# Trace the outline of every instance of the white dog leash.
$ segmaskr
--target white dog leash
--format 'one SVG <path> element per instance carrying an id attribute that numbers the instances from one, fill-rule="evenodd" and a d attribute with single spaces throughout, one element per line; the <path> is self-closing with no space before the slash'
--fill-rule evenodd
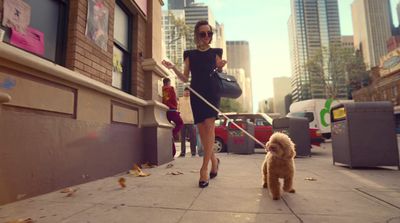
<path id="1" fill-rule="evenodd" d="M 236 127 L 239 129 L 249 137 L 254 140 L 254 141 L 260 145 L 265 149 L 267 149 L 265 144 L 264 144 L 258 140 L 253 136 L 245 130 L 238 125 L 231 119 L 224 114 L 217 108 L 209 102 L 202 96 L 197 92 L 189 86 L 186 86 L 189 90 L 197 96 L 204 102 L 216 111 L 226 118 L 228 122 L 230 122 Z"/>

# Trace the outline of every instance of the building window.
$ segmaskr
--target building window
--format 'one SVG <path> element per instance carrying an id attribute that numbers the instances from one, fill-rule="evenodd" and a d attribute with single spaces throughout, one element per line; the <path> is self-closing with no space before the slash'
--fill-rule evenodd
<path id="1" fill-rule="evenodd" d="M 29 5 L 31 9 L 30 20 L 28 27 L 31 33 L 30 40 L 35 39 L 35 37 L 42 38 L 38 36 L 43 35 L 42 41 L 43 45 L 37 46 L 40 44 L 30 44 L 35 46 L 33 47 L 17 43 L 12 40 L 17 37 L 18 33 L 16 32 L 12 33 L 11 28 L 1 26 L 6 32 L 4 37 L 4 41 L 32 53 L 61 65 L 65 65 L 65 54 L 67 31 L 67 17 L 68 0 L 24 0 L 25 3 Z M 20 43 L 27 39 L 22 39 Z M 27 35 L 19 35 L 23 37 Z"/>
<path id="2" fill-rule="evenodd" d="M 388 99 L 386 90 L 383 90 L 382 94 L 383 98 L 381 99 L 386 100 Z"/>
<path id="3" fill-rule="evenodd" d="M 128 10 L 124 6 L 120 1 L 117 1 L 115 6 L 114 17 L 114 35 L 113 58 L 113 65 L 112 86 L 116 88 L 120 89 L 126 92 L 130 92 L 130 82 L 131 78 L 130 74 L 131 42 L 131 29 L 132 17 Z"/>
<path id="4" fill-rule="evenodd" d="M 397 84 L 396 86 L 395 84 L 392 88 L 392 97 L 397 98 L 398 94 Z"/>

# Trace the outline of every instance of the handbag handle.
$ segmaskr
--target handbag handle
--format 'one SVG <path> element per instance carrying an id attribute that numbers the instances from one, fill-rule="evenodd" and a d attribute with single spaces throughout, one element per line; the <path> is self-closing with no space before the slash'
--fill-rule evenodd
<path id="1" fill-rule="evenodd" d="M 210 77 L 217 72 L 218 72 L 218 67 L 217 67 L 214 69 L 213 70 L 210 74 Z"/>

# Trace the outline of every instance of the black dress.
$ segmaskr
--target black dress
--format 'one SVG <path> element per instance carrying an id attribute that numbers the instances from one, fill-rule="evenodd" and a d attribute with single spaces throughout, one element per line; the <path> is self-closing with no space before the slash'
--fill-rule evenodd
<path id="1" fill-rule="evenodd" d="M 189 61 L 191 76 L 191 81 L 190 86 L 208 101 L 216 107 L 219 108 L 220 102 L 220 98 L 213 93 L 211 86 L 211 79 L 210 74 L 216 67 L 216 55 L 222 58 L 222 49 L 218 48 L 211 48 L 206 51 L 192 50 L 188 50 L 184 52 L 184 60 L 189 56 Z M 203 122 L 206 119 L 212 117 L 218 117 L 218 112 L 214 111 L 211 107 L 202 101 L 201 99 L 191 92 L 190 96 L 191 98 L 191 105 L 195 124 Z"/>

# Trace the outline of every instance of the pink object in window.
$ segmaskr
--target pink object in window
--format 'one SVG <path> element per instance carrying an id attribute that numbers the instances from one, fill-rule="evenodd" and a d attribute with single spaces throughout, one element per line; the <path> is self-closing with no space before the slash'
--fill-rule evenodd
<path id="1" fill-rule="evenodd" d="M 12 28 L 12 30 L 10 42 L 11 44 L 28 51 L 39 55 L 44 56 L 45 49 L 44 48 L 44 33 L 40 31 L 30 27 L 27 27 L 25 33 L 18 32 L 16 29 Z"/>

